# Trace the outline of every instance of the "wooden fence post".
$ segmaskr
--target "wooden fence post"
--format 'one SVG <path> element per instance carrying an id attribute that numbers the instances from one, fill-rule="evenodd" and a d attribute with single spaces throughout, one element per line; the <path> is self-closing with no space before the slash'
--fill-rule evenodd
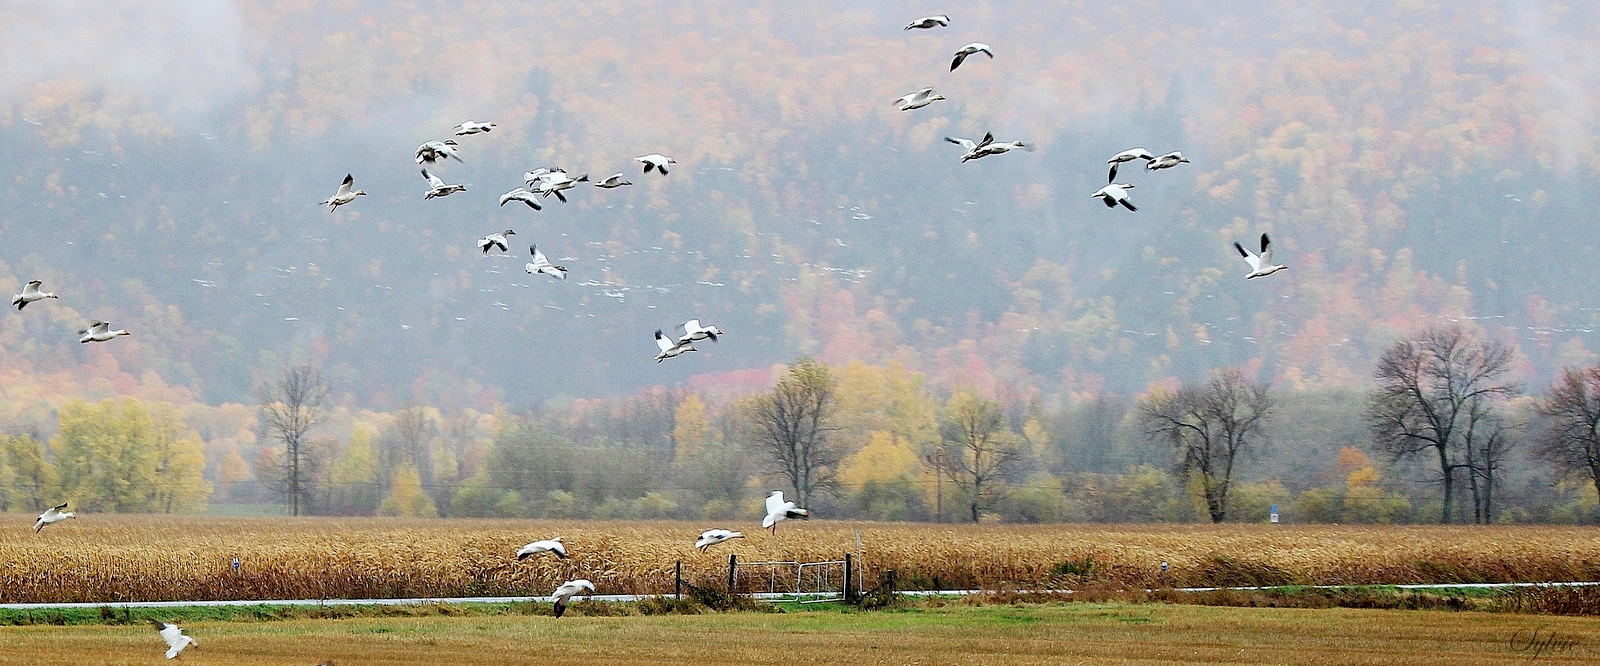
<path id="1" fill-rule="evenodd" d="M 681 560 L 677 560 L 675 567 L 675 590 L 674 595 L 676 600 L 681 600 L 682 580 L 682 565 Z"/>
<path id="2" fill-rule="evenodd" d="M 736 576 L 737 558 L 736 554 L 730 554 L 729 559 L 728 586 L 728 591 L 731 596 L 736 594 Z"/>
<path id="3" fill-rule="evenodd" d="M 843 596 L 845 603 L 852 603 L 855 596 L 852 584 L 853 555 L 847 552 L 844 557 Z"/>

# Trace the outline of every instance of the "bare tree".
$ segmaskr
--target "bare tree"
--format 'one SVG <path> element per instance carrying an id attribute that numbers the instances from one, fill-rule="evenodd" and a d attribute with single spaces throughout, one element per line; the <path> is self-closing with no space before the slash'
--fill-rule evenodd
<path id="1" fill-rule="evenodd" d="M 787 373 L 770 392 L 754 397 L 748 405 L 747 412 L 754 440 L 766 454 L 775 471 L 785 476 L 802 506 L 810 503 L 816 490 L 830 487 L 844 451 L 827 436 L 835 429 L 831 424 L 835 403 L 836 381 L 827 367 L 809 358 L 802 357 L 790 365 Z"/>
<path id="2" fill-rule="evenodd" d="M 1248 448 L 1250 439 L 1263 429 L 1272 407 L 1272 401 L 1266 385 L 1249 382 L 1237 368 L 1216 372 L 1205 384 L 1186 384 L 1174 392 L 1155 393 L 1140 404 L 1140 415 L 1147 435 L 1170 443 L 1180 455 L 1180 465 L 1183 473 L 1199 479 L 1211 521 L 1218 524 L 1226 519 L 1231 476 L 1239 456 Z"/>
<path id="3" fill-rule="evenodd" d="M 331 387 L 312 366 L 304 365 L 286 369 L 281 377 L 273 382 L 264 382 L 257 390 L 261 422 L 268 435 L 284 444 L 282 489 L 289 497 L 292 515 L 299 515 L 301 506 L 308 495 L 308 457 L 312 453 L 306 445 L 306 434 L 320 421 L 328 402 Z"/>
<path id="4" fill-rule="evenodd" d="M 943 415 L 940 431 L 943 449 L 938 458 L 943 467 L 942 471 L 966 497 L 971 519 L 975 524 L 980 521 L 984 509 L 992 505 L 1003 487 L 999 482 L 1021 452 L 1019 436 L 1007 428 L 1006 415 L 1000 403 L 984 399 L 971 393 L 961 392 L 953 396 Z"/>
<path id="5" fill-rule="evenodd" d="M 1457 326 L 1427 328 L 1417 339 L 1398 341 L 1381 356 L 1374 374 L 1379 384 L 1369 400 L 1368 417 L 1374 445 L 1397 459 L 1428 453 L 1437 461 L 1443 494 L 1441 522 L 1448 523 L 1452 520 L 1458 470 L 1468 470 L 1469 474 L 1481 474 L 1484 470 L 1475 470 L 1474 441 L 1495 429 L 1497 403 L 1520 392 L 1518 385 L 1500 380 L 1509 369 L 1515 353 L 1514 348 L 1495 341 L 1477 341 Z"/>
<path id="6" fill-rule="evenodd" d="M 1538 402 L 1538 411 L 1545 421 L 1536 436 L 1535 445 L 1537 454 L 1552 465 L 1563 475 L 1589 478 L 1600 494 L 1600 366 L 1580 369 L 1566 368 L 1547 394 Z"/>

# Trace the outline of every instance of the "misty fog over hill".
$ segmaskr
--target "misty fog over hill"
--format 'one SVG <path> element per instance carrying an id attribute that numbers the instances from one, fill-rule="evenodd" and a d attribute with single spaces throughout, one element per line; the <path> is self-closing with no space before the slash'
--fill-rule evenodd
<path id="1" fill-rule="evenodd" d="M 389 408 L 409 398 L 454 405 L 629 394 L 646 386 L 720 383 L 809 353 L 827 362 L 899 360 L 939 385 L 1018 386 L 1038 395 L 1122 392 L 1232 364 L 1287 387 L 1361 388 L 1383 347 L 1417 326 L 1456 321 L 1519 346 L 1519 378 L 1536 386 L 1600 348 L 1600 277 L 1595 271 L 1597 69 L 1585 46 L 1600 36 L 1600 7 L 1529 2 L 1200 2 L 1039 3 L 990 0 L 945 7 L 899 2 L 592 2 L 563 6 L 447 2 L 15 4 L 0 10 L 0 117 L 0 284 L 44 279 L 63 299 L 0 321 L 0 365 L 84 379 L 117 370 L 192 390 L 204 402 L 248 401 L 251 385 L 289 361 L 316 362 L 355 404 Z M 601 177 L 621 171 L 636 185 L 611 191 L 584 187 L 538 211 L 496 200 L 540 165 Z M 1127 165 L 1137 214 L 1092 201 L 1111 153 L 1135 146 L 1183 152 L 1193 163 L 1152 175 Z M 467 192 L 426 202 L 412 151 L 466 119 L 499 123 L 492 133 L 460 137 L 462 162 L 432 168 Z M 693 318 L 718 324 L 727 336 L 687 357 L 657 366 L 651 333 Z M 1230 244 L 1270 232 L 1287 272 L 1251 282 Z M 1040 147 L 964 164 L 943 137 L 986 133 Z M 113 349 L 77 345 L 73 331 L 97 317 L 134 331 Z M 571 271 L 564 282 L 522 273 L 531 242 Z M 369 195 L 331 214 L 319 205 L 349 172 Z M 927 85 L 950 99 L 903 114 L 890 101 Z M 996 54 L 947 71 L 951 51 L 970 40 L 991 43 Z M 481 257 L 475 239 L 515 228 L 511 257 Z M 904 21 L 929 12 L 960 14 L 947 30 L 903 32 Z M 641 173 L 632 157 L 657 151 L 679 160 L 669 177 Z"/>

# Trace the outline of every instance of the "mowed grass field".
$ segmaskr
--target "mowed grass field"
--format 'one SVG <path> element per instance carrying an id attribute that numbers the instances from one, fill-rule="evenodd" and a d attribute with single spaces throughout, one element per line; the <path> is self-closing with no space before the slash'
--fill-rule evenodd
<path id="1" fill-rule="evenodd" d="M 1600 620 L 1467 612 L 1230 608 L 1152 604 L 1059 604 L 971 606 L 957 603 L 942 607 L 865 613 L 832 611 L 612 617 L 432 617 L 259 622 L 200 622 L 185 626 L 203 648 L 183 654 L 182 662 L 223 665 L 356 664 L 610 665 L 703 663 L 724 665 L 857 664 L 994 664 L 998 665 L 1227 663 L 1234 664 L 1576 664 L 1600 661 Z M 139 626 L 0 627 L 0 664 L 77 665 L 165 663 L 162 644 L 152 628 Z M 1535 631 L 1548 642 L 1536 657 L 1530 645 Z"/>
<path id="2" fill-rule="evenodd" d="M 1145 587 L 1310 584 L 1372 584 L 1600 580 L 1600 531 L 1581 527 L 1519 526 L 1079 525 L 957 525 L 891 524 L 819 520 L 783 522 L 776 537 L 740 521 L 680 522 L 239 518 L 88 515 L 31 533 L 31 516 L 10 515 L 0 528 L 0 602 L 96 602 L 134 600 L 192 600 L 546 595 L 563 580 L 580 576 L 594 580 L 601 594 L 670 592 L 675 562 L 682 560 L 686 579 L 709 585 L 725 585 L 728 554 L 736 553 L 742 562 L 767 560 L 828 561 L 856 551 L 857 533 L 868 587 L 892 568 L 902 589 L 1035 588 L 1046 586 Z M 545 556 L 518 563 L 513 552 L 527 541 L 562 536 L 572 557 L 562 560 Z M 719 526 L 745 530 L 747 536 L 699 554 L 691 545 L 701 530 Z M 767 577 L 753 573 L 744 582 L 747 592 L 765 588 Z"/>

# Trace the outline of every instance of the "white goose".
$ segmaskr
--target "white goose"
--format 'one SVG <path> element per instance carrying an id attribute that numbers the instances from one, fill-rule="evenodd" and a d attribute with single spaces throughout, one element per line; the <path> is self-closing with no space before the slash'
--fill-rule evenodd
<path id="1" fill-rule="evenodd" d="M 763 529 L 770 529 L 775 535 L 777 523 L 789 518 L 809 519 L 810 515 L 808 509 L 798 508 L 794 502 L 785 500 L 781 491 L 774 490 L 770 492 L 765 501 L 766 515 L 762 523 Z"/>
<path id="2" fill-rule="evenodd" d="M 199 650 L 198 642 L 190 636 L 185 635 L 177 625 L 151 619 L 150 621 L 158 630 L 160 635 L 169 647 L 165 654 L 167 659 L 175 659 L 186 647 L 193 646 Z"/>
<path id="3" fill-rule="evenodd" d="M 702 326 L 698 319 L 691 319 L 678 328 L 685 333 L 677 340 L 680 345 L 703 339 L 709 339 L 714 342 L 718 342 L 718 336 L 722 335 L 722 331 L 715 325 Z"/>
<path id="4" fill-rule="evenodd" d="M 661 352 L 653 359 L 660 363 L 667 359 L 674 358 L 688 352 L 694 352 L 699 351 L 690 344 L 676 342 L 664 334 L 659 328 L 655 333 L 655 339 Z"/>
<path id="5" fill-rule="evenodd" d="M 1114 182 L 1120 164 L 1138 159 L 1144 159 L 1147 163 L 1156 158 L 1149 151 L 1141 147 L 1126 150 L 1118 153 L 1108 160 L 1110 167 L 1108 183 Z"/>
<path id="6" fill-rule="evenodd" d="M 579 182 L 587 182 L 589 179 L 587 174 L 583 174 L 575 178 L 570 177 L 565 171 L 559 170 L 540 175 L 532 187 L 534 192 L 547 197 L 553 193 L 564 204 L 567 200 L 562 192 L 574 188 Z"/>
<path id="7" fill-rule="evenodd" d="M 953 71 L 959 67 L 967 57 L 979 53 L 983 53 L 993 59 L 994 55 L 988 45 L 984 43 L 975 42 L 965 45 L 955 53 L 950 70 Z"/>
<path id="8" fill-rule="evenodd" d="M 513 230 L 508 229 L 498 233 L 491 233 L 478 241 L 478 246 L 485 256 L 491 248 L 497 248 L 503 252 L 508 251 L 509 247 L 507 236 L 516 235 Z"/>
<path id="9" fill-rule="evenodd" d="M 948 16 L 944 15 L 937 15 L 920 18 L 909 24 L 903 29 L 907 31 L 915 29 L 930 29 L 936 27 L 948 27 L 950 20 Z"/>
<path id="10" fill-rule="evenodd" d="M 525 271 L 530 274 L 547 274 L 565 280 L 567 269 L 561 266 L 553 265 L 542 252 L 538 251 L 535 245 L 530 247 L 530 252 L 533 258 L 531 262 L 525 264 Z"/>
<path id="11" fill-rule="evenodd" d="M 626 186 L 631 186 L 633 183 L 623 180 L 624 173 L 616 173 L 596 183 L 595 186 L 604 189 L 611 189 Z"/>
<path id="12" fill-rule="evenodd" d="M 592 596 L 595 592 L 595 586 L 587 579 L 576 579 L 565 582 L 552 593 L 552 599 L 554 603 L 554 614 L 556 618 L 561 617 L 573 597 L 586 590 Z"/>
<path id="13" fill-rule="evenodd" d="M 542 206 L 539 202 L 536 194 L 524 188 L 519 187 L 507 192 L 500 197 L 500 207 L 512 201 L 519 201 L 526 204 L 535 210 L 542 210 Z"/>
<path id="14" fill-rule="evenodd" d="M 567 553 L 560 537 L 556 537 L 551 539 L 532 542 L 524 546 L 517 551 L 516 556 L 519 561 L 547 552 L 555 554 L 560 559 L 567 559 Z"/>
<path id="15" fill-rule="evenodd" d="M 1026 144 L 1020 141 L 1004 142 L 994 142 L 991 135 L 986 134 L 985 143 L 976 147 L 963 157 L 963 162 L 982 158 L 987 156 L 1004 154 L 1015 148 L 1019 148 L 1033 153 L 1036 149 L 1032 144 Z"/>
<path id="16" fill-rule="evenodd" d="M 425 200 L 434 198 L 447 196 L 451 194 L 464 191 L 467 186 L 460 184 L 447 184 L 440 178 L 423 169 L 420 174 L 430 183 L 430 188 L 425 195 Z"/>
<path id="17" fill-rule="evenodd" d="M 668 175 L 668 164 L 676 164 L 676 160 L 657 153 L 653 153 L 646 155 L 636 157 L 634 161 L 641 162 L 644 166 L 643 172 L 647 174 L 653 169 L 659 170 L 663 176 Z"/>
<path id="18" fill-rule="evenodd" d="M 1272 251 L 1268 234 L 1263 233 L 1260 238 L 1260 255 L 1252 253 L 1236 241 L 1234 245 L 1243 258 L 1252 269 L 1246 278 L 1251 279 L 1267 276 L 1281 270 L 1287 269 L 1287 265 L 1278 265 L 1272 264 Z"/>
<path id="19" fill-rule="evenodd" d="M 900 111 L 907 111 L 921 108 L 931 105 L 934 101 L 945 100 L 944 96 L 934 93 L 932 86 L 900 97 L 893 103 Z"/>
<path id="20" fill-rule="evenodd" d="M 456 152 L 457 142 L 452 139 L 441 141 L 429 141 L 421 145 L 416 152 L 416 161 L 417 165 L 430 164 L 448 158 L 453 158 L 459 162 L 463 162 Z"/>
<path id="21" fill-rule="evenodd" d="M 455 136 L 462 136 L 489 132 L 498 125 L 492 122 L 478 122 L 468 121 L 455 126 Z"/>
<path id="22" fill-rule="evenodd" d="M 352 191 L 353 179 L 353 175 L 347 174 L 341 185 L 333 196 L 321 204 L 329 206 L 329 213 L 334 212 L 337 207 L 353 202 L 357 197 L 367 195 L 363 190 Z"/>
<path id="23" fill-rule="evenodd" d="M 1131 211 L 1138 210 L 1129 200 L 1127 190 L 1133 189 L 1135 185 L 1127 184 L 1118 184 L 1112 183 L 1095 192 L 1091 197 L 1101 199 L 1107 207 L 1114 208 L 1119 203 Z"/>
<path id="24" fill-rule="evenodd" d="M 14 297 L 12 303 L 20 312 L 27 304 L 48 298 L 53 299 L 58 298 L 56 294 L 51 292 L 43 292 L 39 290 L 42 285 L 42 281 L 35 280 L 27 283 L 24 287 L 22 292 Z"/>
<path id="25" fill-rule="evenodd" d="M 125 330 L 120 329 L 112 330 L 109 323 L 104 321 L 94 321 L 85 329 L 80 330 L 79 334 L 83 336 L 79 341 L 80 343 L 97 342 L 105 342 L 120 336 L 132 335 Z"/>
<path id="26" fill-rule="evenodd" d="M 65 502 L 60 505 L 49 508 L 39 515 L 36 523 L 33 528 L 36 534 L 44 527 L 59 522 L 76 517 L 74 512 L 62 511 L 69 505 Z"/>
<path id="27" fill-rule="evenodd" d="M 705 552 L 712 546 L 737 538 L 744 538 L 743 532 L 732 531 L 724 529 L 712 529 L 706 531 L 701 534 L 694 544 L 696 549 Z"/>
<path id="28" fill-rule="evenodd" d="M 1189 163 L 1188 159 L 1184 157 L 1180 151 L 1175 151 L 1157 157 L 1153 159 L 1146 164 L 1146 169 L 1152 171 L 1166 169 L 1174 167 L 1182 163 Z"/>

